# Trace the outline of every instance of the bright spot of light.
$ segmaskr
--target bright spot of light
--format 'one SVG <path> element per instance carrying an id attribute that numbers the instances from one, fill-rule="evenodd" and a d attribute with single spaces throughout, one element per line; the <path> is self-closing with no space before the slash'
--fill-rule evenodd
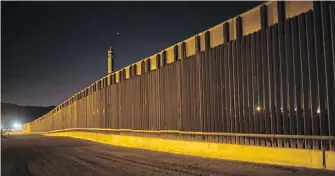
<path id="1" fill-rule="evenodd" d="M 317 112 L 319 115 L 321 111 L 320 108 L 320 107 L 318 107 Z"/>
<path id="2" fill-rule="evenodd" d="M 260 105 L 259 107 L 258 105 L 256 108 L 257 111 L 260 111 L 261 109 Z"/>
<path id="3" fill-rule="evenodd" d="M 13 129 L 14 127 L 15 129 L 19 127 L 19 125 L 16 121 L 13 125 Z"/>
<path id="4" fill-rule="evenodd" d="M 118 32 L 115 34 L 119 35 L 121 33 Z"/>
<path id="5" fill-rule="evenodd" d="M 21 130 L 22 128 L 22 124 L 19 122 L 15 122 L 12 124 L 12 128 L 15 130 Z"/>

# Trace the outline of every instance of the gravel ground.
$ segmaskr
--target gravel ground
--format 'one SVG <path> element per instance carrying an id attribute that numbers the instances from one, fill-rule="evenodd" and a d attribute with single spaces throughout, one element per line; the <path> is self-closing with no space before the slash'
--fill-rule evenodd
<path id="1" fill-rule="evenodd" d="M 49 137 L 38 135 L 11 135 L 2 140 L 1 151 L 1 176 L 9 176 L 45 176 L 72 175 L 89 176 L 108 175 L 123 176 L 134 175 L 138 176 L 147 175 L 213 175 L 236 176 L 252 175 L 257 176 L 280 176 L 299 175 L 303 176 L 310 175 L 325 175 L 334 176 L 335 172 L 322 170 L 266 165 L 238 162 L 223 160 L 211 159 L 144 150 L 138 149 L 126 148 L 96 143 L 89 141 L 64 137 Z"/>

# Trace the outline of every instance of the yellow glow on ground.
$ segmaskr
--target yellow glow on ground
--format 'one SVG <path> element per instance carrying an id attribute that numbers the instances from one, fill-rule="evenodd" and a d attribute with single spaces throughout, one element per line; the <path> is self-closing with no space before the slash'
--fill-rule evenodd
<path id="1" fill-rule="evenodd" d="M 130 136 L 115 135 L 90 132 L 60 132 L 56 133 L 43 134 L 47 136 L 63 136 L 84 139 L 106 144 L 125 147 L 138 148 L 166 152 L 189 155 L 213 158 L 251 162 L 258 163 L 303 167 L 313 168 L 317 168 L 321 169 L 324 168 L 323 163 L 323 151 L 319 150 L 314 150 L 279 148 L 252 146 L 228 144 L 213 143 L 207 142 L 199 142 L 175 140 Z M 335 169 L 335 161 L 329 161 L 328 166 L 326 163 L 327 169 Z M 335 156 L 335 152 L 328 152 L 328 158 L 331 159 Z"/>

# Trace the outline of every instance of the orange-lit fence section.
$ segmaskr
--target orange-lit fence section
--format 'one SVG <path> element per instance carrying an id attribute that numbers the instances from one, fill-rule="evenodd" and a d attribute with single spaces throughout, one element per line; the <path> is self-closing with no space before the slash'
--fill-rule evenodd
<path id="1" fill-rule="evenodd" d="M 35 132 L 43 132 L 71 128 L 101 128 L 161 131 L 161 133 L 125 132 L 129 135 L 166 136 L 173 138 L 191 139 L 239 144 L 314 149 L 335 150 L 334 74 L 335 8 L 335 2 L 311 2 L 311 9 L 297 16 L 287 17 L 284 12 L 289 6 L 283 2 L 276 2 L 277 23 L 269 23 L 268 14 L 273 12 L 264 5 L 259 8 L 261 27 L 258 31 L 245 35 L 245 20 L 239 16 L 234 20 L 236 27 L 236 39 L 228 37 L 230 26 L 227 22 L 223 24 L 222 36 L 225 36 L 225 43 L 213 47 L 212 33 L 208 31 L 203 34 L 203 39 L 199 36 L 194 36 L 194 46 L 190 47 L 184 42 L 173 48 L 173 52 L 164 51 L 152 58 L 141 61 L 139 65 L 134 65 L 105 77 L 73 97 L 46 115 L 31 123 L 25 125 Z M 195 48 L 195 53 L 191 57 L 187 55 L 189 48 Z M 168 62 L 167 56 L 173 54 L 173 62 Z M 180 134 L 181 131 L 194 132 Z M 180 131 L 175 133 L 171 130 Z"/>

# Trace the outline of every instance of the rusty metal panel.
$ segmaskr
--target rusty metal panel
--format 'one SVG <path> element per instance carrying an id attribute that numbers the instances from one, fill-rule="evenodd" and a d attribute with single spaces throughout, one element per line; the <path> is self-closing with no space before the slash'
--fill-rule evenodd
<path id="1" fill-rule="evenodd" d="M 311 1 L 286 1 L 285 4 L 285 9 L 286 7 L 285 14 L 286 18 L 291 18 L 295 16 L 297 16 L 304 12 L 306 12 L 313 9 L 313 2 Z M 298 7 L 300 8 L 297 8 Z"/>
<path id="2" fill-rule="evenodd" d="M 221 24 L 214 28 L 210 29 L 210 47 L 212 48 L 222 44 L 223 42 L 224 44 L 224 38 L 223 33 L 224 35 L 223 29 L 223 25 Z"/>

